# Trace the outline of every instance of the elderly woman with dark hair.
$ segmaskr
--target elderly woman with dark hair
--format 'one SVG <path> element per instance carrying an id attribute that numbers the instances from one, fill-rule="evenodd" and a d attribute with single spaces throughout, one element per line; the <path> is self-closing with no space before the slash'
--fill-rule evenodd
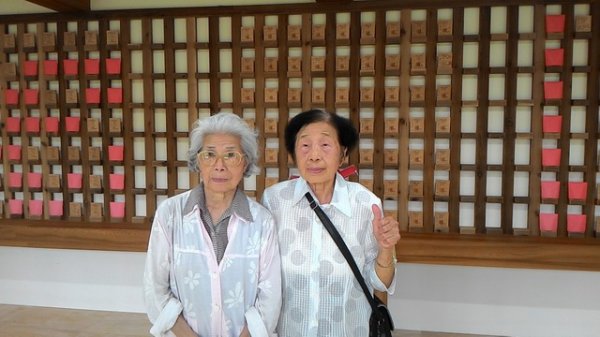
<path id="1" fill-rule="evenodd" d="M 395 261 L 394 248 L 400 237 L 398 223 L 395 219 L 382 216 L 380 199 L 360 184 L 347 181 L 337 172 L 346 156 L 357 144 L 359 135 L 348 119 L 320 110 L 311 110 L 300 113 L 290 120 L 285 131 L 286 147 L 297 166 L 301 178 L 284 181 L 274 185 L 264 191 L 262 202 L 272 213 L 277 223 L 282 262 L 283 304 L 277 331 L 281 337 L 321 337 L 332 336 L 363 337 L 369 335 L 368 323 L 371 311 L 371 307 L 342 254 L 305 198 L 305 193 L 309 192 L 331 220 L 351 252 L 370 290 L 375 289 L 392 293 L 395 285 Z"/>
<path id="2" fill-rule="evenodd" d="M 145 301 L 149 318 L 153 325 L 150 331 L 154 336 L 253 336 L 276 336 L 274 331 L 279 317 L 281 302 L 281 275 L 278 243 L 274 219 L 264 207 L 246 196 L 238 186 L 243 177 L 257 172 L 258 148 L 256 135 L 241 118 L 231 113 L 220 113 L 198 121 L 190 134 L 189 169 L 200 172 L 201 183 L 193 189 L 167 199 L 160 204 L 155 214 L 150 237 L 144 277 Z"/>

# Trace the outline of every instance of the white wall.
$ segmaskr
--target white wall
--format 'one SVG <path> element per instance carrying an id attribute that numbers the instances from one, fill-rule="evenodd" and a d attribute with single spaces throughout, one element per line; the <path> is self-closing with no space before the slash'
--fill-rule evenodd
<path id="1" fill-rule="evenodd" d="M 6 247 L 0 247 L 0 303 L 113 311 L 136 312 L 144 312 L 141 286 L 145 253 L 116 252 Z"/>
<path id="2" fill-rule="evenodd" d="M 390 307 L 394 314 L 395 321 L 400 328 L 407 329 L 485 334 L 506 336 L 567 337 L 585 337 L 600 336 L 600 272 L 583 272 L 446 266 L 407 264 L 402 264 L 397 268 L 399 280 L 396 292 L 390 299 Z"/>
<path id="3" fill-rule="evenodd" d="M 578 272 L 445 266 L 409 264 L 401 264 L 398 268 L 398 285 L 395 294 L 390 297 L 390 308 L 398 329 L 457 332 L 508 336 L 565 337 L 600 337 L 600 272 Z M 145 253 L 136 253 L 0 247 L 0 303 L 130 312 L 144 312 L 141 284 Z"/>

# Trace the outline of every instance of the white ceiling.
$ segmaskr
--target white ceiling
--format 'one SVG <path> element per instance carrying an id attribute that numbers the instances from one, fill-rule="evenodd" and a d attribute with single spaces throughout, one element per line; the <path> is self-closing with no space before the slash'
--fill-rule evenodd
<path id="1" fill-rule="evenodd" d="M 0 0 L 0 15 L 11 14 L 24 14 L 37 13 L 54 12 L 40 6 L 30 3 L 24 0 Z"/>
<path id="2" fill-rule="evenodd" d="M 128 9 L 145 8 L 183 7 L 214 6 L 249 5 L 264 4 L 277 4 L 300 3 L 314 3 L 316 0 L 146 0 L 142 1 L 138 0 L 90 0 L 91 10 L 98 10 Z M 44 13 L 55 12 L 45 8 L 31 3 L 24 0 L 0 0 L 0 15 L 13 14 L 21 14 Z"/>

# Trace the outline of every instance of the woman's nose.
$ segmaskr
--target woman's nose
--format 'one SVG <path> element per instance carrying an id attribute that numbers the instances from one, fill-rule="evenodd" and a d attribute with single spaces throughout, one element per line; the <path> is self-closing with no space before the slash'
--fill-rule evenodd
<path id="1" fill-rule="evenodd" d="M 219 171 L 221 171 L 225 169 L 225 167 L 224 160 L 222 156 L 217 156 L 216 160 L 213 166 L 214 166 L 214 170 Z"/>
<path id="2" fill-rule="evenodd" d="M 313 160 L 314 161 L 319 160 L 321 155 L 318 146 L 312 146 L 309 152 L 309 160 Z"/>

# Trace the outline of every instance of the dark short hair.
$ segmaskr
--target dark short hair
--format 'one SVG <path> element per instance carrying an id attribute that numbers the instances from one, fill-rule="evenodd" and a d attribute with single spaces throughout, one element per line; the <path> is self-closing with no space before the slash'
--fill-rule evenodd
<path id="1" fill-rule="evenodd" d="M 336 114 L 317 109 L 313 109 L 300 113 L 291 119 L 285 129 L 285 143 L 287 151 L 295 161 L 295 147 L 297 135 L 300 130 L 307 125 L 318 122 L 326 122 L 335 128 L 337 132 L 339 144 L 349 153 L 358 143 L 359 136 L 358 132 L 349 119 L 343 117 Z"/>

